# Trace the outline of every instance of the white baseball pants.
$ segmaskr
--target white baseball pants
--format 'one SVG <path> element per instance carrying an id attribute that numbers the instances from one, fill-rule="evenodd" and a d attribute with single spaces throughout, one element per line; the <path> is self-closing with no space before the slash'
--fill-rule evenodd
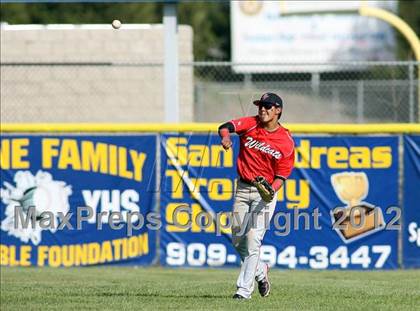
<path id="1" fill-rule="evenodd" d="M 276 206 L 277 200 L 277 192 L 272 201 L 268 203 L 262 200 L 257 188 L 239 180 L 238 182 L 233 209 L 232 230 L 232 243 L 240 255 L 242 263 L 240 273 L 237 282 L 237 294 L 249 299 L 254 289 L 255 277 L 258 281 L 264 278 L 264 264 L 260 262 L 259 258 L 260 248 L 265 233 L 268 228 Z"/>

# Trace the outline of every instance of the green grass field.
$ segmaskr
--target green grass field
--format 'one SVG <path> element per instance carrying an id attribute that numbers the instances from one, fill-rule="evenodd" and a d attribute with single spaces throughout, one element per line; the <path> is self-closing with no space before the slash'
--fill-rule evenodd
<path id="1" fill-rule="evenodd" d="M 261 309 L 284 310 L 335 310 L 339 309 L 362 310 L 420 310 L 420 270 L 355 272 L 347 271 L 291 271 L 271 270 L 272 292 L 268 298 L 261 298 L 256 290 L 250 301 L 238 301 L 231 299 L 235 289 L 235 281 L 239 269 L 176 269 L 154 268 L 108 267 L 56 269 L 50 268 L 7 268 L 1 267 L 1 310 L 43 310 L 47 309 L 72 310 L 126 310 L 197 309 L 202 310 L 227 309 L 234 310 L 238 308 L 253 310 Z"/>

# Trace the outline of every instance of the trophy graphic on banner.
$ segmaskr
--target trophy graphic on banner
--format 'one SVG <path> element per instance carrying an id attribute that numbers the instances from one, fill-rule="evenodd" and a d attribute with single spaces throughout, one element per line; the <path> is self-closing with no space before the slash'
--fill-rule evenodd
<path id="1" fill-rule="evenodd" d="M 347 243 L 360 238 L 384 228 L 384 217 L 381 209 L 370 204 L 362 201 L 367 196 L 369 189 L 369 184 L 367 176 L 364 172 L 344 172 L 331 175 L 331 181 L 332 185 L 338 197 L 347 206 L 335 208 L 331 213 L 334 226 L 343 241 Z"/>

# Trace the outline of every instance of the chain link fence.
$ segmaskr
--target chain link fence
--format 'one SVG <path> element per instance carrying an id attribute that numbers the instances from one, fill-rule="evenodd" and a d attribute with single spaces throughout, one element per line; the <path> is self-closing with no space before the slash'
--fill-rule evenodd
<path id="1" fill-rule="evenodd" d="M 252 100 L 259 98 L 264 92 L 271 91 L 280 94 L 284 101 L 284 113 L 282 117 L 284 122 L 305 123 L 316 123 L 320 122 L 333 123 L 371 123 L 394 122 L 419 122 L 419 83 L 418 78 L 419 62 L 349 62 L 330 64 L 297 64 L 295 68 L 305 68 L 307 72 L 293 72 L 290 64 L 244 64 L 220 63 L 195 63 L 195 116 L 197 121 L 219 121 L 220 114 L 226 114 L 233 118 L 245 114 L 255 113 L 255 107 L 251 104 Z M 271 71 L 273 67 L 284 73 L 268 73 L 263 71 Z M 246 73 L 257 66 L 260 72 Z M 238 68 L 245 73 L 239 73 L 234 70 Z"/>
<path id="2" fill-rule="evenodd" d="M 292 123 L 354 123 L 419 122 L 419 62 L 357 62 L 314 64 L 237 64 L 227 62 L 195 62 L 180 64 L 179 91 L 181 122 L 221 122 L 228 119 L 257 113 L 251 102 L 263 93 L 269 91 L 278 93 L 285 103 L 282 121 Z M 61 63 L 1 63 L 1 122 L 162 122 L 164 117 L 163 64 Z"/>

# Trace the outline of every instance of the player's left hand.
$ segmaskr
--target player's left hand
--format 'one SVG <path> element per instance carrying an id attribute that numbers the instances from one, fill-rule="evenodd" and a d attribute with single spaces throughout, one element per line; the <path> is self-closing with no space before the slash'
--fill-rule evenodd
<path id="1" fill-rule="evenodd" d="M 275 192 L 272 187 L 266 179 L 262 176 L 258 176 L 254 179 L 253 183 L 254 185 L 257 189 L 260 194 L 262 199 L 266 202 L 270 202 L 273 200 Z"/>

